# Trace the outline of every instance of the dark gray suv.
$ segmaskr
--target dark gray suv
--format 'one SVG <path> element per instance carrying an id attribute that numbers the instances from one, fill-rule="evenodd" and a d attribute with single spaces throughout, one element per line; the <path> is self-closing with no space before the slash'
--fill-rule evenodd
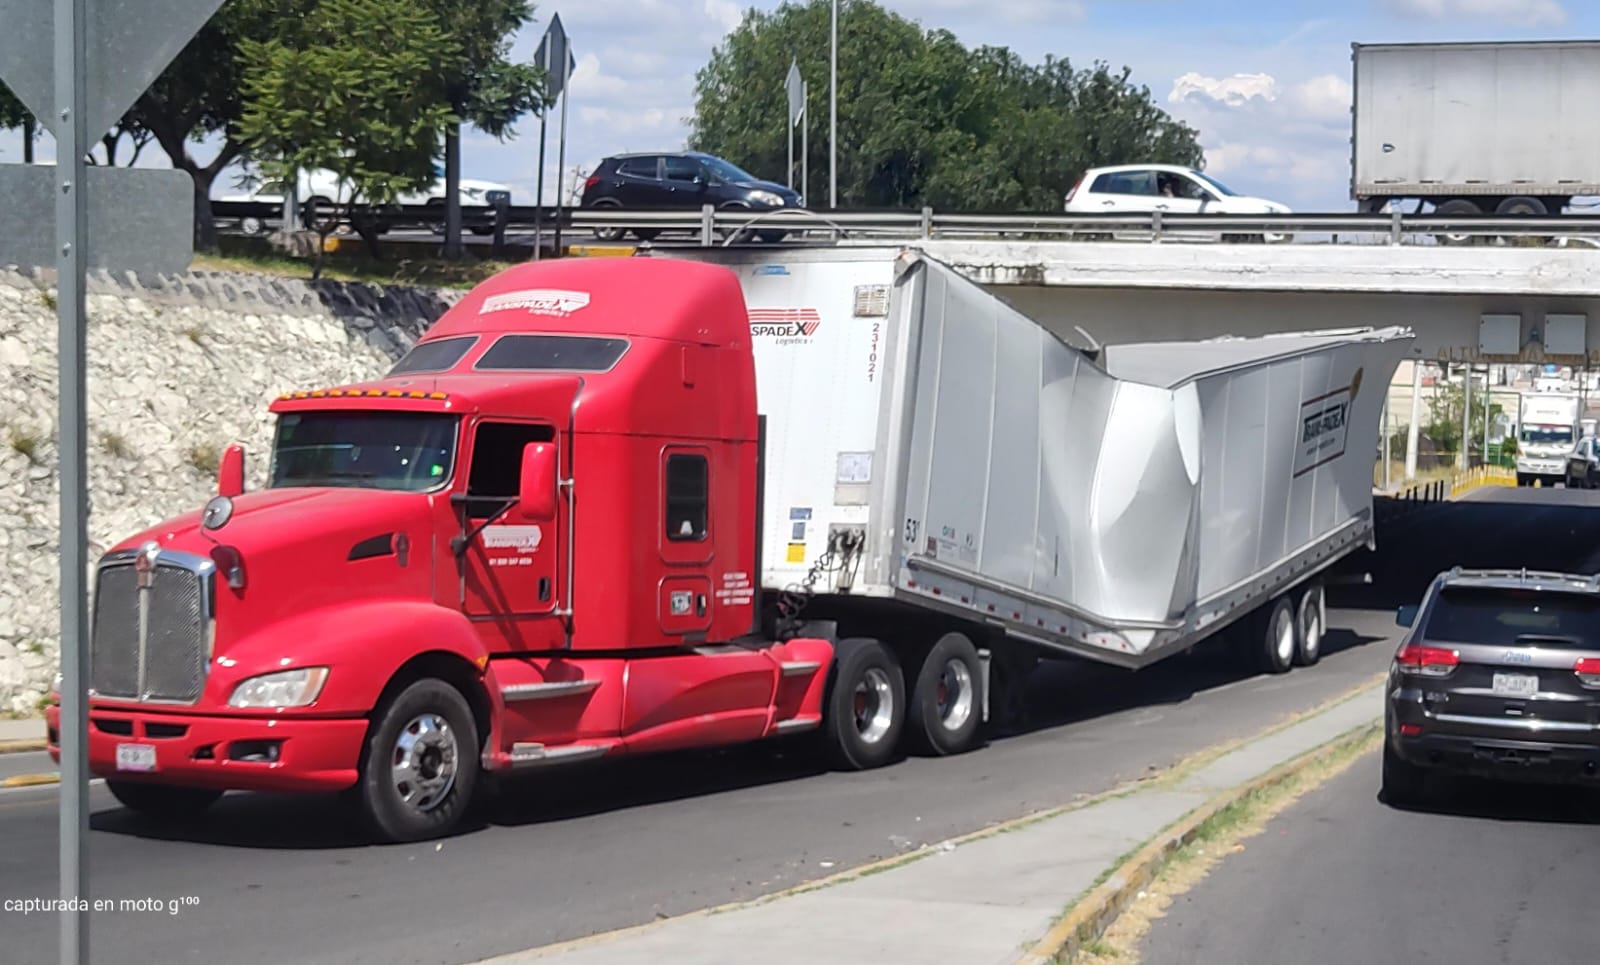
<path id="1" fill-rule="evenodd" d="M 1600 577 L 1548 572 L 1453 569 L 1436 577 L 1419 606 L 1401 607 L 1397 622 L 1409 628 L 1392 663 L 1388 679 L 1382 773 L 1385 800 L 1396 805 L 1423 803 L 1429 771 L 1444 771 L 1493 779 L 1556 783 L 1600 782 Z"/>

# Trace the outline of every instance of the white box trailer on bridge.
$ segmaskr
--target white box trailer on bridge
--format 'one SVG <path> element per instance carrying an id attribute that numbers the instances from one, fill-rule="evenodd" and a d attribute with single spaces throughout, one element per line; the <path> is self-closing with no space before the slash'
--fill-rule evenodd
<path id="1" fill-rule="evenodd" d="M 1081 348 L 915 249 L 677 250 L 646 253 L 720 263 L 739 272 L 755 338 L 757 396 L 765 427 L 760 583 L 784 612 L 837 622 L 836 633 L 894 641 L 962 632 L 1005 668 L 1007 656 L 1073 655 L 1133 669 L 1149 665 L 1254 614 L 1245 642 L 1268 672 L 1316 662 L 1325 621 L 1321 576 L 1339 559 L 1373 543 L 1372 472 L 1385 389 L 1413 339 L 1410 329 L 1353 329 L 1242 339 Z"/>
<path id="2" fill-rule="evenodd" d="M 1415 200 L 1432 203 L 1440 215 L 1498 214 L 1510 217 L 1560 213 L 1574 197 L 1600 194 L 1600 127 L 1586 120 L 1590 106 L 1600 100 L 1600 41 L 1563 41 L 1352 44 L 1354 94 L 1351 192 L 1363 211 L 1377 211 L 1390 201 Z"/>

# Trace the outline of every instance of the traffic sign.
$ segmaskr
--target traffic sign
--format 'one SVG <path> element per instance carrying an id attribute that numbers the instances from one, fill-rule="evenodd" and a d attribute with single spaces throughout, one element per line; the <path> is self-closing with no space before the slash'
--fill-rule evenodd
<path id="1" fill-rule="evenodd" d="M 0 0 L 0 78 L 55 136 L 57 164 L 8 167 L 0 177 L 0 234 L 12 260 L 30 268 L 55 264 L 57 292 L 61 660 L 60 756 L 61 798 L 58 815 L 61 963 L 79 965 L 89 960 L 89 918 L 87 693 L 89 680 L 87 422 L 86 269 L 92 264 L 114 269 L 163 263 L 186 267 L 192 255 L 193 181 L 188 172 L 98 168 L 91 176 L 86 158 L 90 146 L 118 121 L 225 0 Z M 53 209 L 53 223 L 40 214 Z"/>
<path id="2" fill-rule="evenodd" d="M 86 168 L 85 191 L 89 205 L 87 228 L 86 267 L 144 275 L 181 273 L 189 267 L 193 253 L 194 182 L 186 172 L 164 169 L 92 167 Z M 56 179 L 55 165 L 2 164 L 0 172 L 0 265 L 51 266 L 56 262 L 53 185 Z"/>
<path id="3" fill-rule="evenodd" d="M 95 141 L 120 119 L 224 2 L 215 0 L 84 0 L 86 17 L 83 80 L 87 84 L 83 124 L 91 141 Z M 61 121 L 53 78 L 54 46 L 52 42 L 55 4 L 46 0 L 0 0 L 0 73 L 5 83 L 40 122 L 55 133 Z"/>

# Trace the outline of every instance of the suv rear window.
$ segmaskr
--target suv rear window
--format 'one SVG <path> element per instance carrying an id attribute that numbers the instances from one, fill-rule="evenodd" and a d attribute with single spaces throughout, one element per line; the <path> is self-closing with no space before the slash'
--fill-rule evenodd
<path id="1" fill-rule="evenodd" d="M 1600 599 L 1569 593 L 1515 589 L 1444 589 L 1434 601 L 1422 636 L 1428 641 L 1491 646 L 1537 646 L 1545 648 L 1590 649 L 1600 645 Z"/>

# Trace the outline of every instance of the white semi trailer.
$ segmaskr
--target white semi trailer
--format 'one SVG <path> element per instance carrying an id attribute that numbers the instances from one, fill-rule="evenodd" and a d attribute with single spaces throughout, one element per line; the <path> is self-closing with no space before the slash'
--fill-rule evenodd
<path id="1" fill-rule="evenodd" d="M 1600 194 L 1600 126 L 1586 120 L 1592 105 L 1600 101 L 1600 42 L 1586 41 L 1353 44 L 1352 197 L 1363 211 L 1376 212 L 1392 201 L 1426 201 L 1441 215 L 1497 214 L 1510 217 L 1561 213 L 1574 197 Z"/>
<path id="2" fill-rule="evenodd" d="M 1231 627 L 1269 673 L 1317 662 L 1326 621 L 1322 578 L 1332 564 L 1373 542 L 1372 468 L 1385 389 L 1413 339 L 1410 329 L 1353 329 L 1264 337 L 1090 348 L 1023 315 L 951 268 L 910 249 L 802 249 L 786 251 L 658 251 L 649 256 L 713 260 L 739 272 L 755 335 L 758 403 L 766 419 L 760 585 L 781 598 L 782 611 L 837 625 L 819 631 L 923 646 L 947 633 L 964 634 L 1008 673 L 1040 656 L 1075 656 L 1137 670 Z"/>

